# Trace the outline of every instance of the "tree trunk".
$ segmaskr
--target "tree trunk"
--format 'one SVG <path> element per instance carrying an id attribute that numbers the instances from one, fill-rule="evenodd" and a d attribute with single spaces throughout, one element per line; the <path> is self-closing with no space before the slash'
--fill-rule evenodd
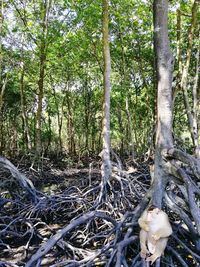
<path id="1" fill-rule="evenodd" d="M 48 26 L 49 6 L 49 0 L 45 0 L 44 4 L 42 7 L 43 16 L 42 27 L 42 36 L 40 46 L 40 70 L 38 84 L 38 105 L 36 115 L 36 153 L 38 158 L 41 154 L 42 147 L 41 140 L 41 136 L 42 116 L 42 104 L 44 92 L 43 93 L 44 85 L 44 80 L 46 64 L 47 52 L 47 44 Z"/>
<path id="2" fill-rule="evenodd" d="M 51 148 L 52 140 L 52 132 L 51 123 L 52 125 L 51 120 L 51 115 L 50 110 L 49 108 L 47 112 L 48 116 L 48 120 L 47 131 L 48 133 L 47 144 L 45 148 L 45 153 L 44 153 L 45 155 L 48 154 L 49 151 L 51 153 L 52 152 Z"/>
<path id="3" fill-rule="evenodd" d="M 104 190 L 108 182 L 111 175 L 110 149 L 110 96 L 111 84 L 110 80 L 111 70 L 111 63 L 110 52 L 109 43 L 108 14 L 108 0 L 102 0 L 103 16 L 103 22 L 102 26 L 103 36 L 103 49 L 104 71 L 103 79 L 104 89 L 104 93 L 103 114 L 103 129 L 102 133 L 103 137 L 103 149 L 101 154 L 102 158 L 102 165 L 101 169 L 102 179 L 102 189 Z M 104 196 L 102 195 L 101 194 L 100 199 Z"/>
<path id="4" fill-rule="evenodd" d="M 184 102 L 188 120 L 189 132 L 190 130 L 191 137 L 195 151 L 198 151 L 198 139 L 197 130 L 194 124 L 195 123 L 193 119 L 194 119 L 190 105 L 189 100 L 188 92 L 187 87 L 187 82 L 189 69 L 191 56 L 192 50 L 193 39 L 196 22 L 197 13 L 198 1 L 199 0 L 195 0 L 192 9 L 192 15 L 191 24 L 188 35 L 188 43 L 187 50 L 186 61 L 184 66 L 181 80 L 180 85 L 180 87 L 183 93 L 184 98 Z"/>
<path id="5" fill-rule="evenodd" d="M 20 86 L 21 104 L 21 108 L 22 124 L 23 138 L 23 142 L 25 150 L 26 151 L 31 149 L 30 137 L 29 133 L 28 122 L 26 111 L 26 105 L 24 89 L 24 76 L 25 72 L 24 67 L 24 63 L 23 63 L 21 71 Z"/>
<path id="6" fill-rule="evenodd" d="M 126 90 L 126 98 L 125 109 L 127 117 L 128 126 L 127 147 L 128 150 L 131 155 L 133 162 L 135 159 L 135 152 L 133 135 L 132 122 L 131 114 L 129 108 L 129 100 L 131 99 L 129 91 L 129 85 L 130 87 L 129 80 L 128 73 L 127 73 L 125 53 L 124 46 L 124 39 L 122 33 L 122 31 L 119 23 L 119 32 L 118 32 L 120 40 L 122 57 L 121 59 L 122 63 L 121 68 L 121 85 L 122 89 Z M 120 154 L 123 154 L 124 150 L 123 144 L 123 140 L 122 139 L 121 151 L 122 153 Z M 124 130 L 120 131 L 122 134 L 123 136 L 123 131 Z M 121 96 L 123 99 L 122 93 Z M 121 127 L 122 123 L 120 126 Z"/>
<path id="7" fill-rule="evenodd" d="M 18 148 L 18 136 L 17 125 L 16 121 L 17 117 L 15 113 L 10 129 L 11 134 L 10 139 L 9 147 L 8 151 L 10 151 L 10 156 L 12 157 L 16 157 L 18 153 L 19 149 Z"/>
<path id="8" fill-rule="evenodd" d="M 68 144 L 68 148 L 69 154 L 71 154 L 75 155 L 76 153 L 75 137 L 74 119 L 72 110 L 73 108 L 72 104 L 72 100 L 70 98 L 70 93 L 68 90 L 66 93 L 67 108 L 68 110 L 67 127 L 67 132 Z"/>
<path id="9" fill-rule="evenodd" d="M 3 0 L 1 0 L 0 5 L 1 5 L 0 8 L 0 36 L 2 36 L 3 20 Z M 2 42 L 0 42 L 0 82 L 1 84 L 2 76 L 1 78 L 2 72 Z"/>
<path id="10" fill-rule="evenodd" d="M 2 82 L 0 90 L 0 153 L 1 155 L 4 149 L 4 144 L 3 127 L 3 118 L 4 114 L 3 113 L 4 97 L 6 86 L 8 81 L 7 74 L 6 75 L 5 79 L 0 82 Z"/>
<path id="11" fill-rule="evenodd" d="M 64 96 L 61 104 L 61 110 L 60 112 L 59 106 L 59 102 L 56 96 L 55 86 L 53 84 L 53 91 L 54 99 L 56 107 L 57 115 L 58 132 L 59 141 L 58 139 L 59 151 L 56 152 L 58 153 L 62 153 L 63 148 L 62 139 L 62 133 L 63 117 L 63 108 L 65 100 L 65 98 Z"/>
<path id="12" fill-rule="evenodd" d="M 180 75 L 182 72 L 182 62 L 181 58 L 182 52 L 181 44 L 182 40 L 182 36 L 181 32 L 182 28 L 182 24 L 181 21 L 182 23 L 181 11 L 179 7 L 177 10 L 177 30 L 176 28 L 177 32 L 177 55 L 178 71 L 178 77 L 180 80 Z"/>
<path id="13" fill-rule="evenodd" d="M 126 97 L 126 112 L 128 124 L 129 130 L 129 135 L 128 142 L 129 140 L 128 145 L 128 149 L 131 153 L 132 160 L 135 161 L 135 152 L 133 139 L 133 135 L 132 122 L 131 115 L 129 109 L 129 101 L 127 95 Z"/>
<path id="14" fill-rule="evenodd" d="M 89 85 L 87 74 L 86 75 L 86 79 L 84 83 L 84 100 L 85 122 L 85 128 L 84 126 L 85 132 L 85 146 L 84 150 L 88 152 L 86 153 L 89 153 L 89 137 L 90 133 L 89 129 L 90 113 L 90 105 L 91 97 L 91 93 L 88 87 Z"/>
<path id="15" fill-rule="evenodd" d="M 198 125 L 199 107 L 200 91 L 199 74 L 200 69 L 199 65 L 200 47 L 200 40 L 199 43 L 198 49 L 196 55 L 196 71 L 194 79 L 194 83 L 192 92 L 193 96 L 193 113 L 192 111 L 193 117 L 193 130 L 195 138 L 194 141 L 195 141 L 194 146 L 195 144 L 195 156 L 198 158 L 200 158 L 200 146 L 198 140 L 199 134 L 198 130 Z M 200 39 L 200 34 L 199 37 Z"/>
<path id="16" fill-rule="evenodd" d="M 176 37 L 177 43 L 177 59 L 178 71 L 176 77 L 176 84 L 174 88 L 173 89 L 173 108 L 177 94 L 180 90 L 180 83 L 182 71 L 182 59 L 181 54 L 182 56 L 182 50 L 181 46 L 182 38 L 181 29 L 182 31 L 181 25 L 182 27 L 182 21 L 181 12 L 180 8 L 178 8 L 176 14 L 177 23 L 176 27 L 177 39 Z"/>
<path id="17" fill-rule="evenodd" d="M 2 110 L 3 106 L 3 98 L 6 85 L 7 81 L 7 75 L 5 81 L 3 81 L 2 76 L 2 42 L 0 42 L 0 154 L 2 154 L 3 150 L 3 114 Z M 0 12 L 0 36 L 2 36 L 3 18 L 3 0 L 1 1 Z"/>
<path id="18" fill-rule="evenodd" d="M 163 195 L 165 186 L 168 179 L 168 175 L 163 171 L 164 162 L 161 154 L 163 149 L 173 147 L 172 128 L 172 81 L 173 59 L 170 49 L 168 34 L 168 0 L 154 0 L 154 47 L 156 59 L 157 85 L 157 126 L 155 150 L 155 171 L 154 176 L 153 187 L 152 204 L 153 204 L 161 208 Z"/>

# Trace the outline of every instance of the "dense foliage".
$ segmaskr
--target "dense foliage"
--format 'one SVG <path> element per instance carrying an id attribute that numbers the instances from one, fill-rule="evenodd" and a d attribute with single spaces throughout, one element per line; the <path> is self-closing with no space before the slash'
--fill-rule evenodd
<path id="1" fill-rule="evenodd" d="M 103 67 L 102 48 L 101 1 L 21 1 L 3 0 L 2 5 L 1 36 L 1 56 L 0 60 L 1 86 L 0 111 L 1 115 L 0 130 L 1 140 L 0 153 L 6 155 L 17 155 L 35 151 L 37 139 L 37 120 L 41 119 L 40 136 L 42 148 L 41 152 L 46 154 L 64 152 L 81 155 L 86 154 L 96 154 L 101 151 L 101 131 L 103 91 L 102 86 L 102 71 Z M 110 7 L 110 41 L 112 64 L 111 120 L 111 141 L 112 147 L 123 155 L 139 156 L 147 152 L 152 146 L 155 121 L 155 101 L 156 89 L 154 68 L 152 2 L 146 0 L 141 1 L 129 0 L 123 1 L 113 0 Z M 178 47 L 181 51 L 180 58 L 184 67 L 186 60 L 188 37 L 191 21 L 192 1 L 170 1 L 169 25 L 171 44 L 175 61 L 175 68 L 173 86 L 176 91 L 181 76 L 179 72 Z M 174 119 L 174 135 L 178 145 L 186 149 L 192 150 L 192 143 L 188 127 L 182 92 L 177 90 Z M 196 24 L 193 39 L 187 86 L 189 98 L 191 104 L 197 61 L 197 51 L 199 47 L 199 23 L 200 16 L 198 11 Z M 38 108 L 40 95 L 42 106 L 41 118 L 38 118 Z M 179 30 L 177 25 L 178 9 L 181 13 L 181 25 Z M 182 42 L 178 43 L 178 33 L 180 33 Z M 41 79 L 44 84 L 41 88 Z"/>

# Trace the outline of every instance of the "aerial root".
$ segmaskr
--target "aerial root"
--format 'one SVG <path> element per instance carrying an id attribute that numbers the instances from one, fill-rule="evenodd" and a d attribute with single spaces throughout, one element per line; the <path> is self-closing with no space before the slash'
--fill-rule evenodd
<path id="1" fill-rule="evenodd" d="M 145 267 L 149 265 L 140 256 L 138 219 L 150 201 L 153 190 L 148 182 L 150 178 L 147 167 L 137 168 L 130 171 L 123 170 L 121 166 L 114 166 L 109 188 L 104 188 L 107 200 L 95 206 L 99 194 L 100 180 L 89 177 L 88 186 L 72 186 L 58 194 L 47 195 L 37 191 L 30 181 L 12 165 L 1 157 L 0 164 L 1 168 L 9 170 L 23 190 L 19 193 L 4 197 L 5 192 L 0 194 L 0 245 L 2 253 L 9 251 L 14 251 L 9 242 L 13 240 L 23 242 L 23 252 L 20 260 L 5 266 L 21 266 L 32 267 L 44 264 L 51 267 L 76 266 L 102 266 Z M 194 212 L 198 207 L 197 196 L 199 196 L 199 186 L 196 178 L 183 166 L 170 159 L 166 164 L 171 165 L 174 174 L 170 176 L 164 196 L 164 207 L 167 211 L 173 226 L 173 235 L 169 239 L 167 248 L 164 257 L 157 261 L 155 266 L 196 266 L 200 260 L 199 252 L 197 244 L 199 236 L 198 228 L 199 212 Z M 0 254 L 2 259 L 2 267 L 5 259 L 4 254 Z"/>

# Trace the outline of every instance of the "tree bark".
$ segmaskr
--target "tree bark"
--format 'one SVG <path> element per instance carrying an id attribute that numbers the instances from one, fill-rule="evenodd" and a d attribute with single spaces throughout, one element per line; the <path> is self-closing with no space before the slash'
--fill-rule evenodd
<path id="1" fill-rule="evenodd" d="M 182 27 L 182 19 L 180 7 L 177 10 L 176 14 L 177 22 L 176 28 L 177 38 L 176 37 L 177 43 L 177 53 L 176 58 L 177 56 L 177 61 L 178 69 L 176 77 L 176 84 L 173 90 L 173 108 L 176 98 L 177 94 L 180 90 L 180 83 L 182 71 L 182 56 L 181 58 L 182 53 L 182 49 L 181 45 L 182 41 L 182 33 L 181 35 Z"/>
<path id="2" fill-rule="evenodd" d="M 42 151 L 41 136 L 42 116 L 42 104 L 44 92 L 44 80 L 46 64 L 47 54 L 47 42 L 48 28 L 48 24 L 49 8 L 50 2 L 49 0 L 45 0 L 44 5 L 42 7 L 43 16 L 42 27 L 42 36 L 40 44 L 40 68 L 38 84 L 38 105 L 36 115 L 36 145 L 35 143 L 37 157 L 39 157 L 40 156 Z"/>
<path id="3" fill-rule="evenodd" d="M 66 93 L 67 109 L 68 114 L 67 123 L 67 128 L 68 150 L 69 154 L 74 155 L 76 154 L 75 134 L 74 120 L 74 116 L 72 111 L 73 107 L 73 103 L 70 92 L 67 89 Z"/>
<path id="4" fill-rule="evenodd" d="M 17 121 L 17 116 L 16 113 L 13 117 L 13 119 L 10 129 L 9 128 L 10 132 L 11 136 L 10 135 L 10 140 L 9 144 L 8 149 L 9 152 L 11 157 L 16 157 L 19 151 L 18 142 L 18 135 L 17 126 L 16 119 Z"/>
<path id="5" fill-rule="evenodd" d="M 153 187 L 152 204 L 153 204 L 161 208 L 163 195 L 165 186 L 169 176 L 165 173 L 163 168 L 164 164 L 161 153 L 164 148 L 168 148 L 173 146 L 172 129 L 172 81 L 173 59 L 170 49 L 168 34 L 168 0 L 154 0 L 154 47 L 156 59 L 157 87 L 157 127 L 155 149 L 155 171 L 154 176 Z"/>
<path id="6" fill-rule="evenodd" d="M 178 74 L 179 78 L 180 76 L 181 71 L 182 73 L 182 68 L 181 53 L 182 55 L 181 43 L 182 39 L 181 38 L 181 12 L 179 7 L 177 10 L 177 30 L 176 28 L 177 32 L 177 55 L 178 71 L 179 76 Z"/>
<path id="7" fill-rule="evenodd" d="M 109 32 L 108 23 L 109 19 L 108 16 L 108 6 L 109 8 L 108 0 L 102 0 L 103 16 L 103 22 L 102 26 L 103 36 L 103 49 L 104 71 L 103 79 L 104 89 L 104 93 L 103 114 L 103 128 L 102 132 L 103 138 L 103 149 L 101 154 L 102 158 L 102 165 L 101 170 L 103 185 L 103 187 L 105 187 L 111 175 L 110 149 L 110 96 L 111 84 L 110 80 L 111 70 L 111 60 L 110 56 L 109 39 Z"/>
<path id="8" fill-rule="evenodd" d="M 5 79 L 1 81 L 2 83 L 0 91 L 0 153 L 1 155 L 4 149 L 4 144 L 3 127 L 3 117 L 4 113 L 3 115 L 4 98 L 5 91 L 8 80 L 8 76 L 7 73 Z"/>
<path id="9" fill-rule="evenodd" d="M 86 76 L 83 89 L 84 91 L 83 98 L 84 96 L 84 107 L 85 115 L 84 113 L 85 119 L 85 148 L 84 148 L 87 152 L 88 154 L 90 149 L 89 142 L 89 138 L 90 132 L 89 128 L 90 116 L 90 110 L 91 94 L 89 87 L 88 89 L 89 85 L 87 74 L 86 75 Z"/>
<path id="10" fill-rule="evenodd" d="M 199 135 L 198 123 L 199 109 L 200 90 L 199 75 L 200 68 L 199 65 L 200 47 L 200 40 L 196 55 L 196 71 L 194 79 L 194 83 L 192 92 L 193 96 L 193 108 L 192 112 L 193 116 L 193 128 L 194 136 L 195 156 L 198 158 L 200 158 L 200 146 L 198 141 Z M 200 34 L 199 37 L 200 39 Z"/>
<path id="11" fill-rule="evenodd" d="M 2 36 L 3 20 L 3 2 L 5 1 L 1 0 L 0 5 L 0 36 Z M 2 42 L 0 39 L 0 83 L 2 79 L 1 75 L 2 77 Z"/>
<path id="12" fill-rule="evenodd" d="M 188 75 L 190 63 L 192 48 L 194 33 L 196 23 L 198 4 L 198 0 L 195 0 L 192 9 L 192 14 L 191 25 L 188 34 L 188 42 L 186 60 L 183 70 L 182 76 L 180 84 L 180 87 L 183 93 L 184 99 L 185 108 L 186 110 L 189 127 L 189 132 L 190 130 L 191 137 L 195 151 L 197 154 L 199 144 L 198 143 L 198 139 L 197 130 L 195 124 L 195 119 L 192 114 L 192 111 L 190 106 L 188 93 L 187 86 Z"/>
<path id="13" fill-rule="evenodd" d="M 3 105 L 3 98 L 6 86 L 7 80 L 7 75 L 6 78 L 3 82 L 2 75 L 2 43 L 0 39 L 0 154 L 2 154 L 3 150 L 3 115 L 2 111 Z M 3 0 L 1 1 L 0 12 L 0 36 L 2 36 L 3 18 Z"/>
<path id="14" fill-rule="evenodd" d="M 59 140 L 58 141 L 59 149 L 58 153 L 62 153 L 63 149 L 62 138 L 62 133 L 63 117 L 63 108 L 65 100 L 65 98 L 64 96 L 61 104 L 61 112 L 59 106 L 59 101 L 56 96 L 56 92 L 54 84 L 52 88 L 53 90 L 54 100 L 55 102 L 57 114 L 58 133 Z"/>
<path id="15" fill-rule="evenodd" d="M 24 67 L 24 63 L 22 63 L 21 71 L 20 86 L 21 104 L 21 108 L 22 124 L 23 138 L 23 142 L 25 149 L 25 151 L 27 151 L 31 149 L 30 137 L 29 133 L 28 122 L 26 111 L 26 104 L 24 88 L 24 78 L 25 72 Z"/>

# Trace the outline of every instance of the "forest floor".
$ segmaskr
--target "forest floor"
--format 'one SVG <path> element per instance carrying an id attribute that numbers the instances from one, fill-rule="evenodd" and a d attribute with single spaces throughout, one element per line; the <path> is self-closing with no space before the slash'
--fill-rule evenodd
<path id="1" fill-rule="evenodd" d="M 0 266 L 24 266 L 32 254 L 36 252 L 39 247 L 60 229 L 90 209 L 97 196 L 99 186 L 101 181 L 101 160 L 86 157 L 81 160 L 71 160 L 53 161 L 46 159 L 42 162 L 42 167 L 39 172 L 28 159 L 20 159 L 11 160 L 15 167 L 19 170 L 20 174 L 25 174 L 25 176 L 33 182 L 35 188 L 49 199 L 49 203 L 42 203 L 42 201 L 35 205 L 23 189 L 7 170 L 0 169 L 0 208 Z M 130 175 L 131 181 L 138 180 L 139 184 L 132 184 L 133 188 L 139 186 L 134 189 L 137 196 L 132 195 L 126 196 L 126 202 L 112 204 L 121 209 L 115 211 L 115 217 L 123 216 L 127 211 L 131 211 L 136 205 L 145 193 L 149 186 L 150 178 L 148 168 L 148 163 L 139 164 L 134 167 L 129 160 L 123 162 L 128 174 Z M 86 226 L 91 228 L 85 236 L 80 228 L 80 235 L 75 232 L 69 237 L 69 252 L 66 252 L 66 248 L 61 243 L 57 245 L 57 248 L 48 253 L 48 257 L 42 261 L 41 265 L 49 267 L 67 258 L 71 259 L 73 252 L 70 244 L 80 249 L 80 242 L 85 242 L 84 250 L 88 250 L 97 249 L 104 241 L 101 237 L 92 239 L 92 235 L 97 232 L 96 226 L 91 224 Z M 116 194 L 120 183 L 120 180 L 116 185 Z M 93 266 L 103 266 L 103 263 L 98 263 Z M 83 255 L 79 255 L 80 259 L 86 257 Z M 99 221 L 94 223 L 103 224 Z M 139 253 L 139 248 L 137 243 L 137 249 Z M 96 188 L 97 192 L 92 190 Z M 107 207 L 102 208 L 107 210 Z M 92 234 L 88 233 L 95 232 Z"/>
<path id="2" fill-rule="evenodd" d="M 24 158 L 9 161 L 4 158 L 0 158 L 0 267 L 37 267 L 41 266 L 48 267 L 83 267 L 108 266 L 113 267 L 143 267 L 150 266 L 140 256 L 138 216 L 148 203 L 148 194 L 151 182 L 150 169 L 152 161 L 142 161 L 134 162 L 129 159 L 122 161 L 117 157 L 112 163 L 112 176 L 110 182 L 103 188 L 101 176 L 101 160 L 97 158 L 70 159 L 66 157 L 58 160 L 44 159 L 39 170 L 33 165 L 31 161 Z M 200 257 L 187 227 L 173 211 L 165 206 L 164 208 L 171 221 L 174 233 L 169 239 L 165 255 L 160 262 L 162 267 L 171 266 L 178 267 L 182 266 L 186 267 L 199 266 Z M 176 193 L 181 196 L 180 190 L 173 184 L 173 188 L 165 189 L 170 193 Z M 102 202 L 99 197 L 102 187 L 106 193 Z M 176 198 L 180 201 L 180 197 Z"/>

